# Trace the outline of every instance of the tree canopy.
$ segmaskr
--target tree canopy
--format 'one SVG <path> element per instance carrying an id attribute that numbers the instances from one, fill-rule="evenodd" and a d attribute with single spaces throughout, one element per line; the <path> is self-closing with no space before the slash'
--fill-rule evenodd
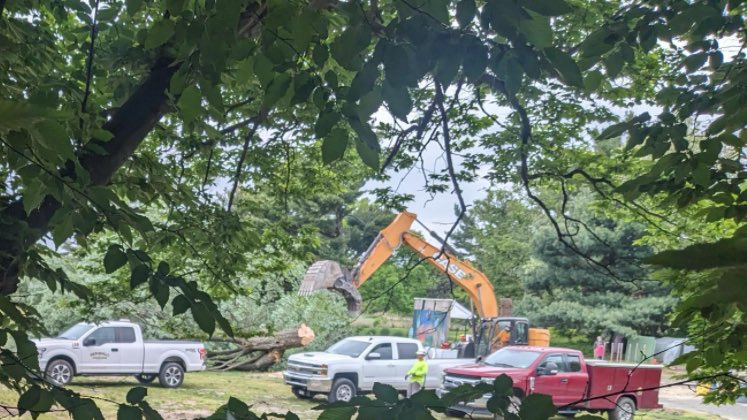
<path id="1" fill-rule="evenodd" d="M 23 407 L 43 411 L 55 400 L 81 417 L 96 417 L 94 404 L 72 404 L 70 392 L 40 390 L 25 372 L 38 368 L 28 334 L 42 331 L 33 307 L 13 298 L 21 281 L 42 281 L 49 289 L 70 291 L 85 299 L 97 294 L 48 263 L 49 254 L 62 245 L 99 255 L 106 274 L 126 273 L 132 288 L 145 287 L 162 309 L 168 302 L 191 314 L 204 332 L 234 332 L 212 297 L 241 293 L 236 287 L 249 257 L 272 255 L 281 264 L 284 252 L 307 253 L 319 229 L 301 222 L 293 229 L 300 202 L 308 205 L 314 193 L 328 193 L 318 212 L 331 217 L 337 198 L 354 192 L 366 176 L 386 179 L 413 170 L 422 173 L 424 190 L 453 195 L 461 220 L 467 208 L 461 184 L 483 178 L 496 185 L 513 183 L 541 210 L 561 244 L 609 275 L 610 265 L 574 244 L 568 190 L 576 182 L 679 240 L 659 240 L 674 249 L 650 258 L 649 263 L 697 274 L 670 277 L 673 289 L 685 298 L 678 310 L 680 321 L 698 320 L 725 337 L 702 349 L 725 357 L 694 356 L 687 369 L 742 369 L 747 365 L 744 298 L 730 290 L 744 290 L 744 219 L 747 200 L 743 154 L 747 134 L 744 2 L 740 0 L 642 0 L 634 3 L 591 0 L 309 0 L 126 0 L 1 0 L 0 7 L 0 171 L 5 187 L 0 195 L 0 299 L 3 384 L 41 397 Z M 719 230 L 719 237 L 683 237 L 671 212 L 688 214 L 705 224 L 735 226 Z M 610 165 L 599 165 L 593 141 L 620 138 L 626 147 Z M 386 189 L 377 192 L 382 203 L 401 208 L 411 198 Z M 559 210 L 551 209 L 537 192 L 539 187 L 553 189 L 564 197 Z M 18 357 L 29 358 L 27 370 L 7 368 Z M 423 158 L 434 147 L 442 153 L 436 164 Z M 133 403 L 124 407 L 148 413 L 151 408 Z M 17 352 L 4 347 L 10 336 Z"/>

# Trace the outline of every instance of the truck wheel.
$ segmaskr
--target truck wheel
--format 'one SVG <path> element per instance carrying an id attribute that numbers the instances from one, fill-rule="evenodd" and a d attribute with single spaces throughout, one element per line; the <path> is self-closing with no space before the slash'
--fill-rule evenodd
<path id="1" fill-rule="evenodd" d="M 184 377 L 184 370 L 180 364 L 174 362 L 170 362 L 163 365 L 159 374 L 159 382 L 161 386 L 168 388 L 175 388 L 181 385 L 183 381 Z"/>
<path id="2" fill-rule="evenodd" d="M 135 375 L 135 377 L 138 381 L 139 383 L 144 384 L 148 384 L 154 381 L 157 376 L 156 374 L 137 374 L 139 375 Z"/>
<path id="3" fill-rule="evenodd" d="M 47 380 L 56 385 L 61 386 L 67 385 L 71 382 L 74 375 L 74 370 L 72 365 L 67 361 L 63 359 L 58 359 L 53 361 L 48 365 L 45 373 Z"/>
<path id="4" fill-rule="evenodd" d="M 300 387 L 292 387 L 292 391 L 295 396 L 300 399 L 309 399 L 313 398 L 314 394 L 314 393 L 307 391 Z"/>
<path id="5" fill-rule="evenodd" d="M 609 420 L 633 420 L 636 409 L 636 404 L 631 398 L 627 397 L 623 397 L 618 400 L 614 409 L 609 411 Z"/>
<path id="6" fill-rule="evenodd" d="M 339 402 L 337 401 L 347 402 L 356 396 L 356 385 L 350 380 L 346 378 L 340 378 L 335 380 L 331 389 L 328 399 L 329 403 Z"/>

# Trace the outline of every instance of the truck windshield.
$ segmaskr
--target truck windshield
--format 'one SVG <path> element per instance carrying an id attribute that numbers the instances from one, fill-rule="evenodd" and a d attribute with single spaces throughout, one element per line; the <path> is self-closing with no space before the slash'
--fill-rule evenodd
<path id="1" fill-rule="evenodd" d="M 346 339 L 336 343 L 326 350 L 328 351 L 326 352 L 335 354 L 346 355 L 354 358 L 359 356 L 370 344 L 370 342 L 354 340 Z"/>
<path id="2" fill-rule="evenodd" d="M 487 357 L 484 364 L 499 367 L 504 367 L 527 368 L 540 356 L 540 352 L 515 350 L 509 348 L 505 348 L 495 352 Z"/>
<path id="3" fill-rule="evenodd" d="M 92 328 L 94 328 L 92 324 L 83 323 L 79 323 L 74 325 L 58 335 L 57 338 L 64 339 L 73 340 L 77 340 Z"/>

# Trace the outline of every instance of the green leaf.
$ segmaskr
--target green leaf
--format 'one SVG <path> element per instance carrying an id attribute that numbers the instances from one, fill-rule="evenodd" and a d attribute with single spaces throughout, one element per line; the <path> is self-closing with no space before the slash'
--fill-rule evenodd
<path id="1" fill-rule="evenodd" d="M 383 58 L 386 80 L 393 86 L 397 87 L 411 85 L 415 82 L 413 79 L 413 72 L 410 65 L 410 58 L 406 49 L 398 45 L 390 45 L 385 48 L 385 52 Z"/>
<path id="2" fill-rule="evenodd" d="M 192 85 L 184 89 L 177 103 L 183 120 L 187 123 L 189 123 L 202 114 L 201 99 L 202 95 L 196 86 Z"/>
<path id="3" fill-rule="evenodd" d="M 621 135 L 630 128 L 630 122 L 621 122 L 608 127 L 597 137 L 597 141 L 605 140 L 617 137 Z"/>
<path id="4" fill-rule="evenodd" d="M 0 132 L 16 129 L 25 128 L 41 121 L 51 118 L 59 118 L 65 116 L 61 112 L 33 105 L 29 103 L 23 103 L 0 99 Z"/>
<path id="5" fill-rule="evenodd" d="M 270 108 L 276 104 L 287 92 L 291 83 L 291 76 L 287 73 L 280 73 L 274 77 L 267 87 L 264 98 L 263 105 L 266 108 Z"/>
<path id="6" fill-rule="evenodd" d="M 129 405 L 121 404 L 117 411 L 117 420 L 133 420 L 142 419 L 143 414 L 140 408 L 133 406 Z"/>
<path id="7" fill-rule="evenodd" d="M 494 380 L 493 385 L 495 395 L 496 394 L 504 395 L 505 396 L 509 396 L 513 394 L 513 381 L 510 377 L 505 374 L 502 374 Z"/>
<path id="8" fill-rule="evenodd" d="M 579 48 L 581 52 L 581 56 L 586 58 L 593 57 L 598 57 L 611 50 L 614 46 L 616 42 L 609 29 L 605 27 L 591 33 L 581 44 Z M 654 42 L 656 39 L 654 36 Z"/>
<path id="9" fill-rule="evenodd" d="M 477 10 L 475 0 L 461 0 L 457 3 L 456 12 L 456 17 L 459 24 L 461 28 L 467 27 L 473 20 L 475 16 Z"/>
<path id="10" fill-rule="evenodd" d="M 61 157 L 68 158 L 74 158 L 74 152 L 65 128 L 58 123 L 52 120 L 45 120 L 34 125 L 34 138 L 43 146 L 47 149 L 56 153 Z"/>
<path id="11" fill-rule="evenodd" d="M 519 417 L 526 420 L 535 419 L 548 419 L 554 416 L 558 412 L 552 401 L 551 396 L 542 394 L 532 394 L 524 398 L 521 405 L 519 413 Z"/>
<path id="12" fill-rule="evenodd" d="M 319 138 L 325 138 L 336 124 L 340 120 L 341 116 L 339 112 L 333 110 L 326 112 L 321 112 L 315 124 L 314 131 L 318 139 Z"/>
<path id="13" fill-rule="evenodd" d="M 186 312 L 191 306 L 189 299 L 185 296 L 180 294 L 175 297 L 172 301 L 173 315 L 174 316 L 180 315 Z"/>
<path id="14" fill-rule="evenodd" d="M 558 16 L 570 13 L 574 9 L 564 0 L 522 0 L 521 5 L 537 13 L 547 16 Z"/>
<path id="15" fill-rule="evenodd" d="M 164 283 L 161 279 L 155 277 L 150 279 L 149 287 L 152 294 L 161 308 L 163 309 L 168 301 L 170 293 L 170 290 L 168 285 Z"/>
<path id="16" fill-rule="evenodd" d="M 215 320 L 208 309 L 203 303 L 195 302 L 191 307 L 193 318 L 200 328 L 209 335 L 212 335 L 215 329 Z"/>
<path id="17" fill-rule="evenodd" d="M 144 387 L 132 387 L 126 395 L 126 401 L 131 404 L 137 404 L 143 400 L 147 395 L 147 389 Z"/>
<path id="18" fill-rule="evenodd" d="M 395 88 L 384 82 L 382 94 L 383 98 L 387 103 L 392 114 L 397 118 L 406 122 L 407 120 L 407 116 L 411 110 L 413 105 L 408 91 L 406 87 Z"/>
<path id="19" fill-rule="evenodd" d="M 308 101 L 313 91 L 316 87 L 316 83 L 309 77 L 305 73 L 300 75 L 299 75 L 293 79 L 293 85 L 294 93 L 291 99 L 291 105 L 296 105 L 300 103 L 303 103 Z"/>
<path id="20" fill-rule="evenodd" d="M 686 57 L 683 62 L 688 72 L 693 72 L 701 68 L 705 63 L 708 58 L 707 54 L 703 52 L 692 54 Z"/>
<path id="21" fill-rule="evenodd" d="M 710 243 L 697 244 L 689 246 L 681 250 L 670 250 L 661 252 L 645 259 L 645 263 L 676 269 L 701 270 L 713 268 L 724 267 L 743 264 L 747 259 L 747 238 L 743 237 L 733 237 Z"/>
<path id="22" fill-rule="evenodd" d="M 234 397 L 230 397 L 227 406 L 231 413 L 239 418 L 250 418 L 249 406 L 242 401 Z"/>
<path id="23" fill-rule="evenodd" d="M 170 267 L 168 263 L 165 261 L 160 261 L 157 268 L 157 273 L 162 276 L 164 276 L 168 275 L 170 271 Z"/>
<path id="24" fill-rule="evenodd" d="M 19 409 L 24 410 L 30 410 L 39 402 L 41 394 L 41 389 L 38 385 L 33 385 L 25 391 L 21 396 L 18 401 L 17 405 Z"/>
<path id="25" fill-rule="evenodd" d="M 133 267 L 131 271 L 130 284 L 131 289 L 134 289 L 140 285 L 145 283 L 148 281 L 150 274 L 150 268 L 144 264 L 138 264 Z"/>
<path id="26" fill-rule="evenodd" d="M 314 49 L 312 55 L 312 59 L 315 65 L 321 68 L 325 65 L 329 57 L 329 52 L 327 48 L 324 44 L 317 44 Z"/>
<path id="27" fill-rule="evenodd" d="M 519 21 L 519 30 L 531 44 L 540 49 L 541 49 L 553 46 L 553 31 L 550 25 L 549 18 L 535 14 L 529 19 L 523 19 Z"/>
<path id="28" fill-rule="evenodd" d="M 351 126 L 356 132 L 358 136 L 356 139 L 356 149 L 363 162 L 372 169 L 377 170 L 379 169 L 379 160 L 380 146 L 376 135 L 368 124 L 355 120 L 350 120 L 349 122 Z"/>
<path id="29" fill-rule="evenodd" d="M 383 401 L 389 403 L 396 403 L 399 398 L 398 392 L 393 386 L 376 382 L 373 386 L 373 392 L 377 400 Z"/>
<path id="30" fill-rule="evenodd" d="M 55 247 L 59 247 L 63 243 L 72 235 L 73 231 L 73 220 L 72 215 L 68 215 L 64 220 L 54 226 L 52 233 L 53 240 Z"/>
<path id="31" fill-rule="evenodd" d="M 370 92 L 379 76 L 378 63 L 371 60 L 364 65 L 361 71 L 356 74 L 351 83 L 348 93 L 348 100 L 352 101 L 356 101 L 369 92 Z"/>
<path id="32" fill-rule="evenodd" d="M 565 83 L 571 86 L 583 87 L 583 79 L 580 70 L 575 62 L 570 55 L 556 48 L 548 48 L 544 50 L 546 56 L 558 73 L 563 81 Z"/>
<path id="33" fill-rule="evenodd" d="M 169 41 L 174 34 L 175 30 L 175 22 L 168 19 L 162 19 L 155 23 L 148 32 L 145 41 L 145 49 L 148 50 L 158 47 Z"/>
<path id="34" fill-rule="evenodd" d="M 703 187 L 708 187 L 711 183 L 711 178 L 709 165 L 699 164 L 692 173 L 692 179 L 694 183 Z"/>
<path id="35" fill-rule="evenodd" d="M 356 407 L 350 406 L 342 406 L 340 407 L 334 407 L 326 408 L 319 416 L 316 420 L 351 420 L 354 414 L 355 415 L 357 410 Z"/>
<path id="36" fill-rule="evenodd" d="M 609 54 L 604 61 L 605 66 L 607 70 L 607 74 L 610 79 L 616 78 L 622 70 L 625 63 L 624 58 L 620 50 L 614 52 Z"/>
<path id="37" fill-rule="evenodd" d="M 584 80 L 584 88 L 588 91 L 594 91 L 599 88 L 603 80 L 603 76 L 602 73 L 596 70 L 592 70 L 586 74 L 586 78 Z"/>
<path id="38" fill-rule="evenodd" d="M 267 87 L 273 79 L 275 75 L 274 66 L 270 60 L 264 54 L 260 54 L 254 57 L 254 64 L 253 66 L 254 72 L 263 87 Z"/>
<path id="39" fill-rule="evenodd" d="M 324 140 L 322 146 L 322 159 L 325 164 L 328 164 L 342 158 L 343 157 L 348 144 L 348 131 L 342 128 L 335 128 Z"/>
<path id="40" fill-rule="evenodd" d="M 361 120 L 366 120 L 380 108 L 383 102 L 382 91 L 381 86 L 375 86 L 370 92 L 362 97 L 359 102 L 358 111 Z"/>
<path id="41" fill-rule="evenodd" d="M 105 22 L 113 20 L 117 16 L 119 9 L 115 7 L 108 7 L 104 8 L 100 8 L 96 15 L 97 21 L 101 22 Z"/>
<path id="42" fill-rule="evenodd" d="M 489 57 L 488 56 L 488 48 L 478 41 L 476 42 L 472 42 L 467 45 L 465 51 L 462 61 L 462 66 L 464 74 L 469 80 L 477 80 L 483 75 L 488 64 Z"/>
<path id="43" fill-rule="evenodd" d="M 126 7 L 127 13 L 131 16 L 138 12 L 142 7 L 144 3 L 144 0 L 126 0 Z"/>
<path id="44" fill-rule="evenodd" d="M 127 263 L 127 258 L 121 247 L 118 245 L 111 245 L 108 249 L 106 255 L 105 253 L 104 262 L 105 270 L 107 274 L 110 274 L 117 270 L 123 266 Z"/>

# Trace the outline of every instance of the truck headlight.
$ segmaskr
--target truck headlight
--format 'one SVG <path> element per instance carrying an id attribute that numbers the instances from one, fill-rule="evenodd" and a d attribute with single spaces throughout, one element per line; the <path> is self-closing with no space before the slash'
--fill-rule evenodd
<path id="1" fill-rule="evenodd" d="M 39 357 L 43 356 L 43 355 L 46 350 L 46 348 L 42 347 L 38 347 L 40 348 L 37 348 L 38 355 Z"/>
<path id="2" fill-rule="evenodd" d="M 319 375 L 323 376 L 327 376 L 328 372 L 328 365 L 324 364 L 320 366 Z"/>

